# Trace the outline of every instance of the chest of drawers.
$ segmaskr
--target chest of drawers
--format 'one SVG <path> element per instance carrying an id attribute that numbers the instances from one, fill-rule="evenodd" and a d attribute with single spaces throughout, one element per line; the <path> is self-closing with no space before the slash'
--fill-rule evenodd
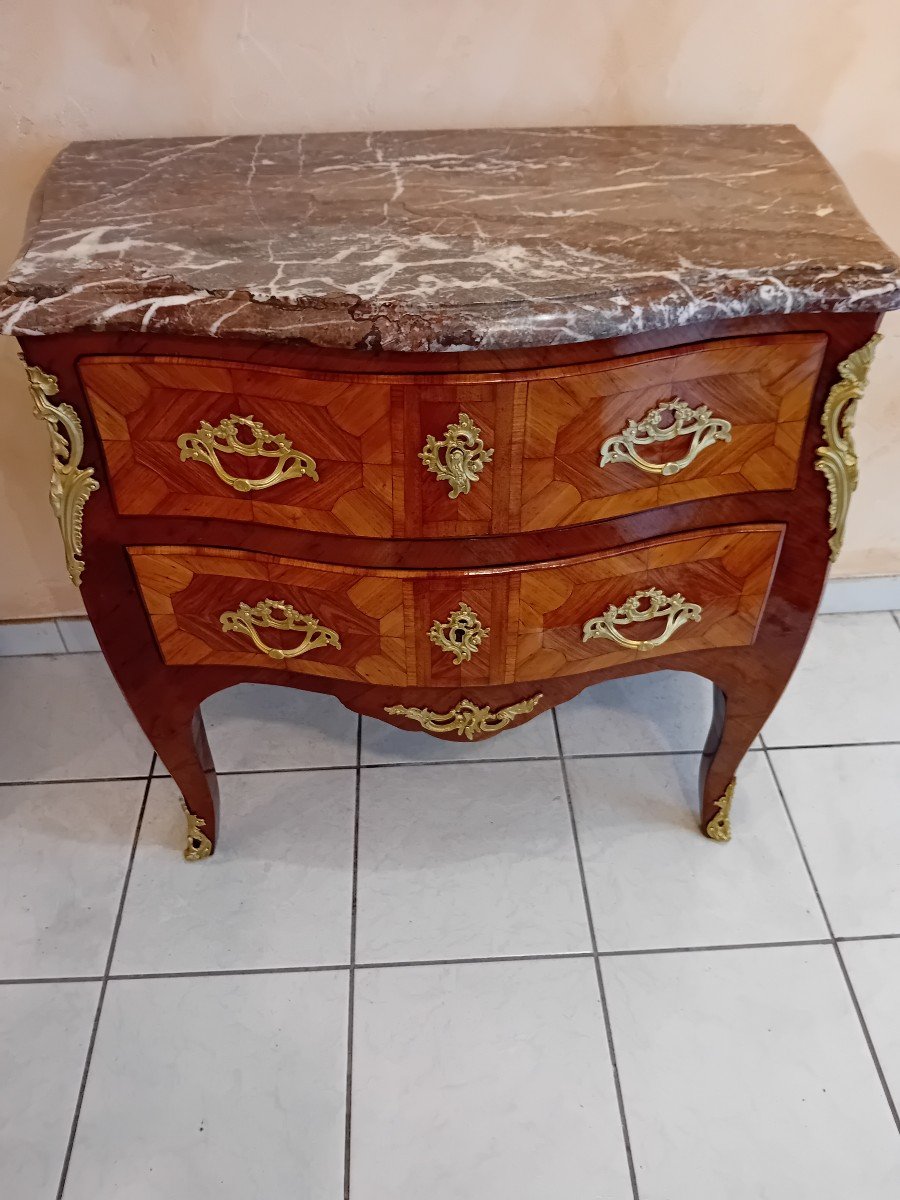
<path id="1" fill-rule="evenodd" d="M 794 129 L 703 128 L 310 137 L 299 160 L 285 138 L 73 146 L 61 155 L 44 184 L 41 211 L 0 298 L 0 322 L 21 341 L 36 411 L 49 423 L 54 455 L 51 493 L 68 560 L 107 659 L 135 714 L 185 797 L 189 860 L 212 853 L 218 826 L 216 779 L 198 707 L 208 695 L 239 682 L 274 682 L 332 694 L 356 711 L 441 738 L 479 740 L 527 720 L 605 679 L 663 668 L 699 672 L 715 686 L 714 718 L 701 769 L 701 829 L 726 841 L 736 768 L 780 696 L 801 651 L 841 535 L 858 468 L 851 440 L 852 413 L 866 383 L 881 309 L 900 306 L 900 265 L 859 218 L 828 166 Z M 611 182 L 639 168 L 657 191 L 625 214 L 609 197 Z M 748 162 L 766 182 L 747 194 L 734 183 Z M 679 161 L 677 176 L 657 164 Z"/>

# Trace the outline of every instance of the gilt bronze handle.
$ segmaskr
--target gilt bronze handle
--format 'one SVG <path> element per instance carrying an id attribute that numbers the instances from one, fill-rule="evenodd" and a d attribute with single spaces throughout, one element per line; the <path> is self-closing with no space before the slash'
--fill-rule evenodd
<path id="1" fill-rule="evenodd" d="M 726 419 L 715 417 L 707 406 L 690 407 L 686 402 L 676 398 L 661 404 L 647 413 L 641 421 L 630 420 L 622 431 L 603 442 L 600 455 L 600 466 L 629 462 L 649 474 L 672 476 L 689 466 L 701 452 L 719 441 L 730 442 L 732 426 Z M 670 442 L 681 436 L 690 436 L 692 440 L 687 451 L 681 458 L 663 463 L 655 463 L 642 458 L 636 447 Z"/>
<path id="2" fill-rule="evenodd" d="M 223 612 L 219 618 L 223 631 L 240 633 L 249 637 L 258 650 L 275 660 L 280 661 L 299 657 L 309 652 L 327 646 L 341 649 L 341 642 L 336 631 L 320 624 L 319 620 L 310 614 L 302 614 L 286 602 L 267 599 L 253 607 L 241 602 L 236 610 Z M 296 646 L 288 650 L 267 645 L 256 631 L 260 628 L 295 631 L 303 635 L 302 641 Z"/>
<path id="3" fill-rule="evenodd" d="M 611 639 L 624 648 L 641 651 L 660 646 L 669 640 L 678 629 L 688 622 L 697 622 L 701 619 L 702 609 L 700 605 L 686 601 L 679 592 L 669 597 L 657 588 L 649 588 L 635 593 L 620 606 L 610 605 L 603 614 L 586 622 L 583 628 L 583 643 L 595 638 Z M 657 618 L 666 618 L 666 625 L 662 633 L 655 638 L 646 640 L 632 640 L 619 632 L 620 627 L 646 622 Z"/>
<path id="4" fill-rule="evenodd" d="M 294 449 L 292 443 L 284 434 L 270 434 L 260 422 L 251 417 L 244 418 L 233 414 L 214 427 L 207 421 L 202 421 L 196 432 L 181 434 L 177 440 L 181 461 L 194 460 L 211 466 L 218 478 L 239 492 L 261 491 L 293 478 L 307 477 L 317 483 L 318 476 L 315 459 Z M 255 479 L 230 474 L 218 459 L 220 454 L 237 454 L 244 457 L 273 458 L 277 460 L 275 467 L 266 477 Z M 240 433 L 241 429 L 248 430 L 252 440 L 242 440 Z"/>

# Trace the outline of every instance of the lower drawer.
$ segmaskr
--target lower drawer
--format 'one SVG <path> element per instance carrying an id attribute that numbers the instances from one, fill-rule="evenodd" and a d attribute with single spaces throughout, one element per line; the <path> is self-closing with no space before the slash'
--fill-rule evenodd
<path id="1" fill-rule="evenodd" d="M 636 658 L 752 643 L 778 558 L 783 527 L 775 524 L 698 531 L 577 558 L 517 567 L 468 571 L 367 570 L 299 561 L 264 554 L 198 547 L 148 546 L 129 548 L 138 584 L 164 660 L 171 665 L 220 665 L 273 668 L 382 685 L 456 686 L 532 681 L 597 670 Z"/>

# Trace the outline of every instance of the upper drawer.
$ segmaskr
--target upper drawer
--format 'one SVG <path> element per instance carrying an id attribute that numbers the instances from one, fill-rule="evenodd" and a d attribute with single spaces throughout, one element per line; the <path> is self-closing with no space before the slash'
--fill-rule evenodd
<path id="1" fill-rule="evenodd" d="M 599 520 L 660 506 L 732 493 L 791 488 L 825 342 L 824 335 L 798 334 L 728 340 L 622 359 L 607 364 L 490 378 L 456 374 L 428 382 L 387 376 L 315 378 L 298 370 L 200 359 L 121 357 L 83 358 L 79 368 L 104 447 L 116 506 L 121 514 L 211 517 L 360 537 L 449 538 L 507 534 Z"/>
<path id="2" fill-rule="evenodd" d="M 827 338 L 817 333 L 733 339 L 642 356 L 528 383 L 519 529 L 534 530 L 591 522 L 672 504 L 735 493 L 789 489 L 795 485 L 800 447 Z"/>
<path id="3" fill-rule="evenodd" d="M 364 570 L 240 551 L 198 547 L 133 547 L 129 549 L 140 589 L 166 663 L 272 667 L 342 679 L 397 686 L 459 687 L 543 679 L 601 669 L 638 658 L 752 643 L 778 558 L 783 526 L 763 525 L 693 532 L 576 558 L 489 571 Z"/>

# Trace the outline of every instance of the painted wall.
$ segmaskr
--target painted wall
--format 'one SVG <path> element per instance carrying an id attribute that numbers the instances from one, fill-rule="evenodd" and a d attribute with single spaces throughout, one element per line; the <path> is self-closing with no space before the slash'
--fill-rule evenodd
<path id="1" fill-rule="evenodd" d="M 900 0 L 440 0 L 22 0 L 3 0 L 0 12 L 0 267 L 16 253 L 30 192 L 57 150 L 73 138 L 577 123 L 794 122 L 812 136 L 842 174 L 866 216 L 885 239 L 900 248 Z M 78 596 L 67 580 L 57 530 L 46 501 L 48 451 L 45 428 L 32 417 L 12 339 L 0 338 L 0 385 L 4 430 L 0 450 L 0 620 L 80 612 Z M 900 574 L 900 317 L 889 318 L 870 390 L 857 422 L 862 474 L 837 575 Z"/>

